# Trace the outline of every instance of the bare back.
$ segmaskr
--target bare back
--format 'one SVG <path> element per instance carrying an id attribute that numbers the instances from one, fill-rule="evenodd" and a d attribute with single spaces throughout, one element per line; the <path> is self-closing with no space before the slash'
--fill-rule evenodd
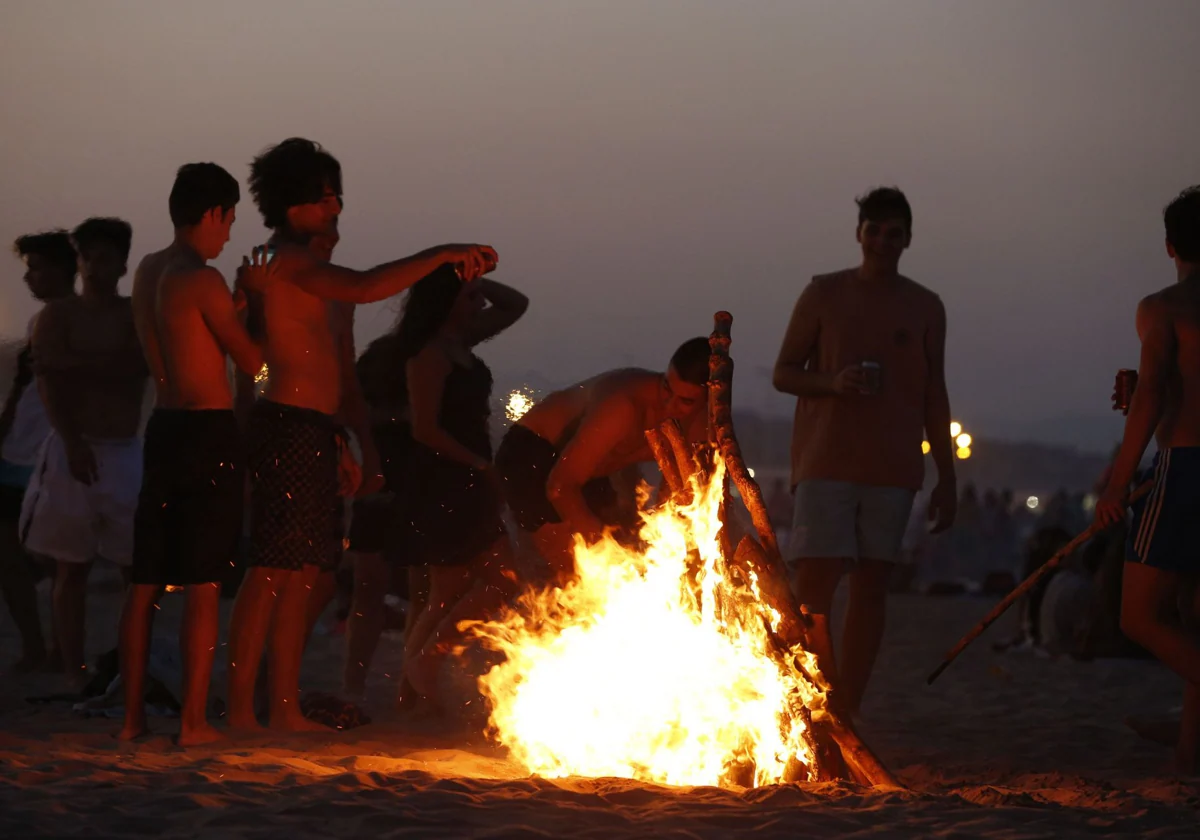
<path id="1" fill-rule="evenodd" d="M 561 452 L 569 445 L 585 418 L 613 400 L 627 401 L 634 409 L 627 415 L 631 420 L 620 442 L 605 454 L 594 472 L 596 476 L 610 475 L 630 465 L 652 460 L 653 456 L 645 437 L 645 431 L 656 427 L 664 420 L 658 398 L 663 374 L 642 369 L 628 368 L 606 372 L 568 388 L 553 393 L 537 404 L 520 419 L 519 423 L 553 444 Z"/>
<path id="2" fill-rule="evenodd" d="M 269 375 L 265 398 L 275 402 L 310 409 L 331 415 L 336 413 L 340 404 L 341 386 L 338 350 L 338 310 L 334 304 L 305 291 L 293 282 L 289 264 L 294 262 L 306 264 L 312 259 L 295 245 L 281 245 L 276 259 L 281 261 L 277 281 L 252 298 L 253 333 L 261 343 Z"/>
<path id="3" fill-rule="evenodd" d="M 154 377 L 157 407 L 171 409 L 232 409 L 233 393 L 224 349 L 214 332 L 210 319 L 215 303 L 232 307 L 232 298 L 218 273 L 193 254 L 173 246 L 144 258 L 135 275 L 133 297 L 134 314 L 146 359 Z M 229 298 L 228 302 L 214 300 L 217 296 Z"/>
<path id="4" fill-rule="evenodd" d="M 1167 364 L 1164 379 L 1162 415 L 1155 436 L 1160 448 L 1200 446 L 1200 278 L 1194 278 L 1168 287 L 1150 298 L 1160 304 L 1153 309 L 1168 320 L 1170 333 Z"/>

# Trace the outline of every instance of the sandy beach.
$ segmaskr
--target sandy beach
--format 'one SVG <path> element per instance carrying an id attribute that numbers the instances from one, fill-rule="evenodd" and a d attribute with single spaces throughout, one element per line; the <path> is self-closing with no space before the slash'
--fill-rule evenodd
<path id="1" fill-rule="evenodd" d="M 891 599 L 891 625 L 865 711 L 862 734 L 913 792 L 881 793 L 841 784 L 783 786 L 739 792 L 709 788 L 674 789 L 615 779 L 531 779 L 483 737 L 405 721 L 389 711 L 400 650 L 398 639 L 385 637 L 369 688 L 368 709 L 375 722 L 350 732 L 235 741 L 220 746 L 182 750 L 170 741 L 178 721 L 154 717 L 156 734 L 136 744 L 117 743 L 115 720 L 77 718 L 66 704 L 30 704 L 25 698 L 62 690 L 59 676 L 39 675 L 7 679 L 0 694 L 0 836 L 206 837 L 688 837 L 890 837 L 895 836 L 1017 838 L 1084 836 L 1195 837 L 1200 797 L 1200 779 L 1182 779 L 1170 770 L 1170 752 L 1136 737 L 1120 721 L 1131 712 L 1166 712 L 1179 704 L 1179 681 L 1152 661 L 1051 661 L 1028 654 L 993 654 L 988 643 L 1007 629 L 1001 622 L 931 688 L 923 681 L 949 644 L 987 609 L 989 600 L 903 596 Z M 341 637 L 321 634 L 309 649 L 303 686 L 333 692 L 340 680 Z M 90 607 L 90 656 L 113 643 L 119 598 L 110 577 Z M 177 627 L 182 599 L 168 595 L 159 616 L 160 633 Z M 3 650 L 16 650 L 12 627 L 4 624 Z"/>

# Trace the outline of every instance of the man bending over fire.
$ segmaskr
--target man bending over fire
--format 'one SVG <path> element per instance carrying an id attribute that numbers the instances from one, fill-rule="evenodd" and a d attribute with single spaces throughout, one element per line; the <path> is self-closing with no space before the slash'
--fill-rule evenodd
<path id="1" fill-rule="evenodd" d="M 532 534 L 536 547 L 560 584 L 573 574 L 573 537 L 578 533 L 590 542 L 599 538 L 607 527 L 629 524 L 618 511 L 618 494 L 610 477 L 640 463 L 654 460 L 644 433 L 670 419 L 679 420 L 689 441 L 707 439 L 707 385 L 710 348 L 706 337 L 690 339 L 676 350 L 665 373 L 632 368 L 612 370 L 551 394 L 527 412 L 506 434 L 494 458 L 507 502 L 521 528 Z"/>

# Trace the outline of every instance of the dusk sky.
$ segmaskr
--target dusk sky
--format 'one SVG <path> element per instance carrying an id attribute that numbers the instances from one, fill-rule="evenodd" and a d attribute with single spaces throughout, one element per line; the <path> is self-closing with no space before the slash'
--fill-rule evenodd
<path id="1" fill-rule="evenodd" d="M 266 233 L 244 187 L 251 156 L 294 134 L 321 141 L 343 164 L 346 206 L 337 261 L 361 268 L 445 241 L 479 241 L 499 249 L 502 278 L 533 300 L 527 318 L 482 351 L 502 382 L 564 383 L 625 363 L 660 367 L 683 338 L 708 332 L 716 308 L 733 311 L 738 402 L 759 411 L 787 415 L 791 400 L 770 391 L 769 374 L 792 304 L 809 277 L 856 262 L 854 195 L 876 184 L 899 184 L 915 206 L 914 242 L 902 269 L 941 295 L 949 311 L 949 384 L 954 411 L 976 434 L 1061 440 L 1121 429 L 1107 407 L 1114 371 L 1138 363 L 1133 314 L 1138 299 L 1175 279 L 1163 245 L 1161 207 L 1184 186 L 1200 181 L 1200 4 L 1192 0 L 939 0 L 735 2 L 549 2 L 310 2 L 306 0 L 4 1 L 0 3 L 0 196 L 0 239 L 97 215 L 120 215 L 134 224 L 133 264 L 171 237 L 166 201 L 176 167 L 187 161 L 217 161 L 244 183 L 232 243 L 216 265 L 228 273 Z M 0 332 L 16 337 L 33 311 L 16 258 L 8 258 L 0 306 Z M 391 325 L 394 303 L 363 309 L 358 330 L 363 343 Z"/>

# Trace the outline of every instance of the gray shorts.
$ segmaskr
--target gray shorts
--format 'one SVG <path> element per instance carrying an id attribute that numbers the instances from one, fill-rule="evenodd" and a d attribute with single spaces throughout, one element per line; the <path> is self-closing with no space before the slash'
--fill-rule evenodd
<path id="1" fill-rule="evenodd" d="M 849 482 L 822 480 L 800 481 L 795 490 L 793 521 L 786 554 L 789 561 L 810 558 L 841 558 L 898 561 L 916 492 L 906 488 L 862 485 Z"/>

